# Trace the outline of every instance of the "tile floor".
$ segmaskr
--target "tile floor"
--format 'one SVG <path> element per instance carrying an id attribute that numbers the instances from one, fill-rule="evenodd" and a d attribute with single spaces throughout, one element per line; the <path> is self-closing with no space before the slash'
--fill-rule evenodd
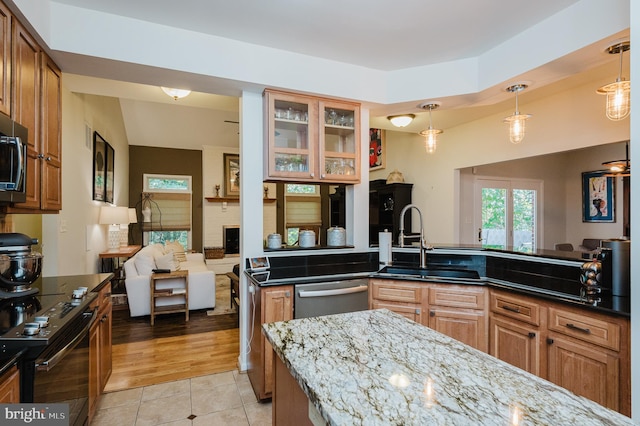
<path id="1" fill-rule="evenodd" d="M 182 426 L 262 426 L 271 425 L 271 403 L 258 403 L 247 375 L 234 371 L 221 373 L 105 394 L 101 397 L 96 415 L 91 423 L 92 426 L 154 426 L 159 425 Z"/>

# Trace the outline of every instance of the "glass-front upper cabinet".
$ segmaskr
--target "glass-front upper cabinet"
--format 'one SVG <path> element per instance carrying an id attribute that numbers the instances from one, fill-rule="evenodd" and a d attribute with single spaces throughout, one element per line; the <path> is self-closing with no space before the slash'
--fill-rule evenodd
<path id="1" fill-rule="evenodd" d="M 359 182 L 360 178 L 359 169 L 359 156 L 360 152 L 359 135 L 356 131 L 359 127 L 359 106 L 350 104 L 321 100 L 319 104 L 321 119 L 319 138 L 320 145 L 319 154 L 319 162 L 321 170 L 321 179 L 343 182 Z"/>
<path id="2" fill-rule="evenodd" d="M 359 164 L 359 105 L 277 91 L 265 90 L 264 97 L 265 101 L 266 125 L 265 180 L 276 181 L 300 181 L 319 182 L 323 181 L 355 183 L 360 181 Z"/>

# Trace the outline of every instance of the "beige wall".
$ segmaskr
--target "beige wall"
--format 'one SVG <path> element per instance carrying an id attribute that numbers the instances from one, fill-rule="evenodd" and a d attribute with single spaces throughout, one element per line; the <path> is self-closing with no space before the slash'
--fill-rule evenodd
<path id="1" fill-rule="evenodd" d="M 107 249 L 107 226 L 98 225 L 99 210 L 105 203 L 92 200 L 92 177 L 93 171 L 92 146 L 92 131 L 97 131 L 115 150 L 115 171 L 114 204 L 126 207 L 128 198 L 128 142 L 123 123 L 118 100 L 113 98 L 72 93 L 63 86 L 62 101 L 63 116 L 62 131 L 62 156 L 63 160 L 62 179 L 62 209 L 59 214 L 42 215 L 43 234 L 42 239 L 42 247 L 44 256 L 43 267 L 43 276 L 72 275 L 98 272 L 99 266 L 98 253 Z"/>
<path id="2" fill-rule="evenodd" d="M 421 209 L 425 218 L 425 233 L 431 243 L 457 243 L 474 237 L 466 234 L 470 231 L 459 226 L 461 220 L 473 213 L 461 208 L 465 205 L 460 198 L 469 195 L 461 191 L 459 169 L 510 160 L 612 143 L 629 139 L 629 120 L 614 123 L 605 117 L 603 98 L 595 94 L 595 89 L 608 81 L 601 81 L 579 86 L 536 101 L 520 103 L 520 112 L 534 114 L 527 124 L 527 134 L 522 144 L 516 145 L 509 143 L 507 129 L 501 120 L 514 112 L 509 110 L 449 129 L 444 129 L 436 153 L 432 155 L 425 154 L 423 138 L 416 134 L 386 131 L 387 162 L 386 169 L 370 173 L 369 180 L 384 178 L 395 168 L 402 172 L 406 181 L 414 184 L 413 200 Z M 567 161 L 570 166 L 566 172 L 580 177 L 580 171 L 598 170 L 597 162 L 610 159 L 597 160 L 595 164 L 586 165 L 585 160 L 572 157 Z M 581 224 L 571 229 L 566 237 L 573 239 L 587 237 L 594 224 Z M 576 206 L 574 196 L 580 193 L 575 187 L 566 186 L 567 205 Z M 572 208 L 566 211 L 565 221 L 582 220 Z M 604 233 L 617 235 L 619 231 L 609 229 Z M 437 127 L 437 114 L 433 115 L 433 123 Z M 571 185 L 581 185 L 574 180 Z M 549 236 L 547 244 L 553 243 Z"/>

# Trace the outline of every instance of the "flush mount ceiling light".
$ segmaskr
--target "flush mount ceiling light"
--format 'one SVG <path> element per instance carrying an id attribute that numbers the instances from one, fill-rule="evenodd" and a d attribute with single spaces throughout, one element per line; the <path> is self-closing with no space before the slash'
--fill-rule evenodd
<path id="1" fill-rule="evenodd" d="M 443 133 L 443 130 L 438 129 L 434 129 L 432 125 L 432 116 L 431 114 L 432 110 L 437 109 L 441 104 L 437 102 L 433 102 L 431 103 L 424 103 L 419 105 L 420 108 L 425 109 L 429 111 L 429 128 L 420 132 L 420 135 L 425 136 L 425 149 L 428 154 L 432 154 L 435 152 L 437 145 L 437 135 Z"/>
<path id="2" fill-rule="evenodd" d="M 387 117 L 395 127 L 405 127 L 411 123 L 415 117 L 415 115 L 413 114 L 401 114 L 403 115 L 399 115 L 389 116 Z"/>
<path id="3" fill-rule="evenodd" d="M 167 95 L 171 97 L 175 100 L 186 97 L 187 96 L 191 93 L 191 90 L 180 89 L 164 87 L 160 87 Z"/>
<path id="4" fill-rule="evenodd" d="M 518 93 L 528 87 L 528 85 L 523 83 L 519 83 L 508 87 L 505 90 L 516 94 L 516 108 L 514 114 L 504 118 L 503 122 L 510 124 L 509 125 L 509 131 L 510 141 L 515 144 L 517 144 L 521 142 L 525 136 L 525 121 L 531 117 L 531 114 L 521 114 L 518 110 Z"/>
<path id="5" fill-rule="evenodd" d="M 606 95 L 606 115 L 610 120 L 617 121 L 626 118 L 630 112 L 630 81 L 625 80 L 621 77 L 622 71 L 622 67 L 623 53 L 630 49 L 630 41 L 625 41 L 609 46 L 605 51 L 610 54 L 620 54 L 620 68 L 618 77 L 615 82 L 603 86 L 597 89 L 597 93 Z"/>

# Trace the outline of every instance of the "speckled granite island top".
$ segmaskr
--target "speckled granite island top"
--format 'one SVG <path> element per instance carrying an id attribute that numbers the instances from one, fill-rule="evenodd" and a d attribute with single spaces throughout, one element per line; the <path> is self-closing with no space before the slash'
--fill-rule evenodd
<path id="1" fill-rule="evenodd" d="M 564 389 L 385 309 L 375 310 L 264 324 L 263 330 L 277 354 L 327 424 L 334 425 L 629 425 L 634 425 L 631 419 L 572 393 Z"/>

